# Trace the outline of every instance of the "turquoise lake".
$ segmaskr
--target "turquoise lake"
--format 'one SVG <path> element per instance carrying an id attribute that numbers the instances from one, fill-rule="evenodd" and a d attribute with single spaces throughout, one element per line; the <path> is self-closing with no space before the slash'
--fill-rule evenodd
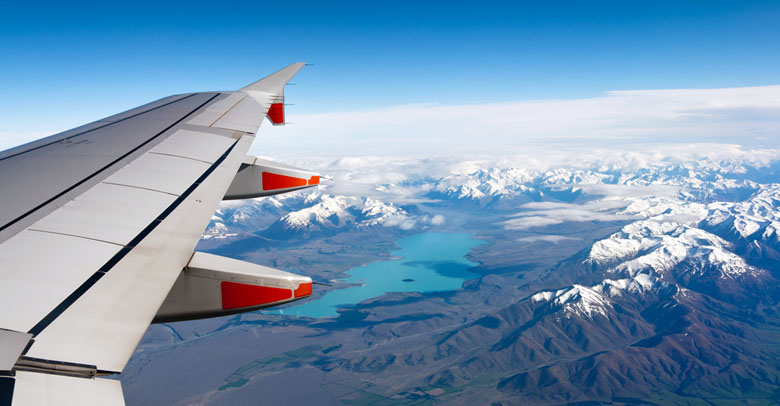
<path id="1" fill-rule="evenodd" d="M 382 295 L 389 292 L 427 292 L 452 290 L 460 288 L 465 280 L 475 278 L 479 275 L 469 269 L 479 265 L 464 258 L 471 249 L 483 243 L 469 234 L 425 233 L 402 239 L 396 243 L 401 247 L 391 253 L 399 259 L 373 263 L 347 271 L 349 277 L 339 281 L 343 283 L 360 283 L 360 286 L 334 290 L 319 299 L 296 306 L 269 312 L 279 314 L 315 317 L 333 317 L 338 315 L 336 308 L 354 305 L 364 300 Z"/>

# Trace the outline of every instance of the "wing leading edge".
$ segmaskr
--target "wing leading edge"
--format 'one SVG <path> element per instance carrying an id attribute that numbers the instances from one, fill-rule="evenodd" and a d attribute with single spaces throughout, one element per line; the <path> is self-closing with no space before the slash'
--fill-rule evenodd
<path id="1" fill-rule="evenodd" d="M 197 241 L 247 159 L 246 154 L 265 116 L 274 124 L 283 124 L 273 106 L 284 102 L 284 86 L 305 64 L 295 63 L 236 92 L 212 92 L 173 96 L 75 129 L 0 153 L 0 185 L 10 194 L 0 213 L 0 307 L 13 310 L 0 313 L 0 405 L 96 404 L 123 404 L 120 381 L 100 379 L 99 376 L 121 372 L 147 328 L 166 304 L 162 316 L 183 318 L 204 317 L 250 310 L 311 295 L 311 279 L 236 261 L 193 253 Z M 209 302 L 190 300 L 200 292 L 210 292 Z M 222 278 L 201 280 L 205 270 L 220 273 Z M 284 167 L 285 176 L 300 173 Z M 200 289 L 187 290 L 196 280 Z M 242 180 L 243 190 L 253 189 Z M 240 276 L 240 283 L 230 281 Z"/>

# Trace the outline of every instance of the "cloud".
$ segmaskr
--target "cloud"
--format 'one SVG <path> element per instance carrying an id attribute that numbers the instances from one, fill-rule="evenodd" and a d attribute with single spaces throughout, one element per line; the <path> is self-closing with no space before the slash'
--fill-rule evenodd
<path id="1" fill-rule="evenodd" d="M 445 217 L 442 215 L 434 215 L 430 220 L 430 224 L 436 226 L 441 225 L 445 223 Z"/>
<path id="2" fill-rule="evenodd" d="M 443 215 L 435 215 L 432 217 L 425 215 L 421 216 L 397 215 L 388 218 L 384 223 L 384 226 L 389 227 L 397 227 L 403 230 L 409 230 L 419 225 L 424 226 L 428 225 L 437 226 L 444 224 L 446 219 Z"/>
<path id="3" fill-rule="evenodd" d="M 601 221 L 617 221 L 634 219 L 635 216 L 617 212 L 614 210 L 627 207 L 627 202 L 614 200 L 599 200 L 581 204 L 575 204 L 552 202 L 529 203 L 520 206 L 521 209 L 532 209 L 516 214 L 514 218 L 501 223 L 506 230 L 524 230 L 537 227 L 541 227 L 570 222 Z"/>
<path id="4" fill-rule="evenodd" d="M 531 149 L 553 145 L 558 148 L 578 150 L 583 147 L 612 149 L 617 146 L 640 144 L 716 143 L 769 148 L 780 148 L 780 115 L 775 113 L 780 107 L 780 85 L 744 88 L 612 91 L 597 97 L 566 100 L 547 100 L 455 105 L 410 105 L 370 111 L 296 115 L 296 125 L 279 128 L 263 127 L 261 139 L 254 148 L 270 155 L 329 156 L 362 155 L 408 157 L 456 154 L 516 154 Z"/>
<path id="5" fill-rule="evenodd" d="M 403 230 L 409 230 L 415 227 L 418 223 L 418 219 L 414 218 L 404 215 L 397 215 L 388 218 L 383 224 L 384 226 L 389 227 L 397 227 Z"/>
<path id="6" fill-rule="evenodd" d="M 502 223 L 505 229 L 510 230 L 523 230 L 538 227 L 550 226 L 551 225 L 560 224 L 566 221 L 566 217 L 557 218 L 551 215 L 543 215 L 541 216 L 529 216 L 505 221 Z M 584 221 L 582 220 L 572 220 L 575 221 Z"/>
<path id="7" fill-rule="evenodd" d="M 670 197 L 678 194 L 681 188 L 673 185 L 626 185 L 604 184 L 581 184 L 577 186 L 584 191 L 583 193 L 594 195 L 610 196 L 622 200 L 612 200 L 613 204 L 617 206 L 625 205 L 623 198 L 639 198 L 651 196 L 662 197 Z M 600 200 L 604 204 L 610 204 L 605 200 Z"/>
<path id="8" fill-rule="evenodd" d="M 542 241 L 547 242 L 556 243 L 568 240 L 579 240 L 579 238 L 569 237 L 561 235 L 542 235 L 538 236 L 534 236 L 519 238 L 516 241 L 521 242 L 530 243 Z"/>

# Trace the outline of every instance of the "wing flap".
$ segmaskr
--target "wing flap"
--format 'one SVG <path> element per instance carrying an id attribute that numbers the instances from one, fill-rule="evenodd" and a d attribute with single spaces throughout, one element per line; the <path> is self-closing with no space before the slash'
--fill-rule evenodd
<path id="1" fill-rule="evenodd" d="M 120 380 L 100 379 L 90 379 L 20 371 L 16 373 L 12 401 L 12 406 L 50 406 L 54 405 L 71 406 L 125 406 Z"/>
<path id="2" fill-rule="evenodd" d="M 151 153 L 175 156 L 196 160 L 208 163 L 213 163 L 217 161 L 227 148 L 228 148 L 236 141 L 232 137 L 199 131 L 183 130 L 179 130 L 169 137 L 165 142 L 161 143 L 151 150 Z"/>
<path id="3" fill-rule="evenodd" d="M 29 230 L 68 235 L 112 243 L 121 246 L 127 245 L 152 221 L 176 199 L 175 195 L 136 187 L 102 183 L 97 185 L 53 213 L 32 225 Z"/>
<path id="4" fill-rule="evenodd" d="M 152 153 L 148 153 L 135 160 L 124 169 L 108 177 L 103 183 L 130 186 L 152 190 L 180 196 L 194 181 L 201 174 L 208 169 L 210 163 L 184 157 Z"/>
<path id="5" fill-rule="evenodd" d="M 0 312 L 0 324 L 2 328 L 24 332 L 28 331 L 74 291 L 98 269 L 123 247 L 114 244 L 70 236 L 25 230 L 0 245 L 0 260 L 3 282 L 0 286 L 0 308 L 15 310 Z"/>
<path id="6" fill-rule="evenodd" d="M 23 333 L 16 331 L 0 329 L 0 372 L 6 372 L 11 371 L 32 338 L 32 335 L 28 333 Z M 6 374 L 0 374 L 1 376 Z"/>

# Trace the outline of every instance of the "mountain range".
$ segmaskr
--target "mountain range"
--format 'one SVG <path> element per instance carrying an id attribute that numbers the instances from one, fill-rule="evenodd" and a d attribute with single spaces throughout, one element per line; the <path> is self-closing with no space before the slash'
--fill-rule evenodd
<path id="1" fill-rule="evenodd" d="M 214 341 L 255 325 L 255 340 L 285 337 L 301 348 L 253 361 L 220 380 L 223 389 L 204 392 L 194 388 L 182 404 L 225 404 L 249 396 L 270 380 L 287 386 L 281 376 L 304 376 L 326 399 L 347 404 L 657 404 L 776 404 L 780 396 L 780 179 L 778 162 L 698 160 L 636 167 L 602 163 L 588 168 L 520 169 L 512 167 L 468 170 L 455 169 L 437 176 L 423 174 L 338 194 L 339 187 L 222 205 L 201 241 L 201 248 L 290 269 L 308 270 L 319 278 L 337 281 L 355 263 L 387 258 L 395 238 L 422 232 L 468 232 L 487 242 L 469 253 L 479 277 L 450 292 L 392 293 L 340 310 L 337 318 L 307 319 L 255 313 L 199 324 Z M 163 350 L 167 358 L 198 344 L 197 322 L 153 327 L 128 376 Z"/>

